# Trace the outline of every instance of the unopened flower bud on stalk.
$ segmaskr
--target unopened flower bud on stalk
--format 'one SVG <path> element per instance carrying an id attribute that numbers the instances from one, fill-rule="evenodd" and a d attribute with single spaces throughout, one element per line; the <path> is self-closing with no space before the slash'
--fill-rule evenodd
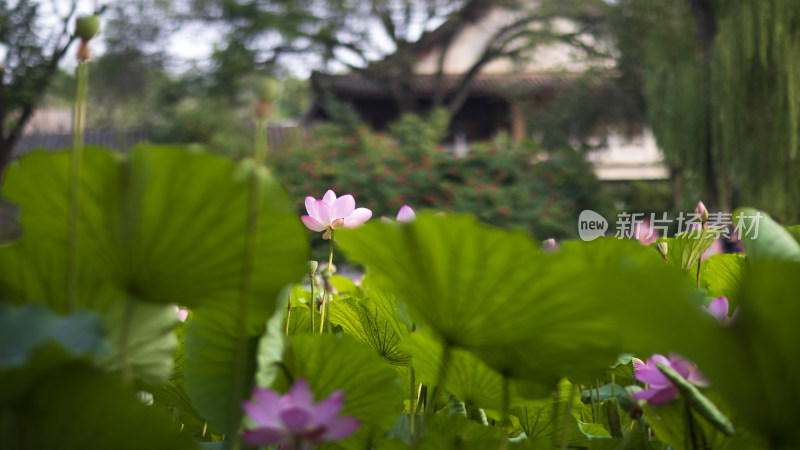
<path id="1" fill-rule="evenodd" d="M 307 271 L 308 275 L 313 275 L 316 273 L 318 266 L 318 262 L 316 261 L 308 261 L 307 264 Z"/>
<path id="2" fill-rule="evenodd" d="M 336 270 L 335 266 L 332 268 L 327 268 L 321 271 L 321 274 L 324 280 L 327 281 L 331 279 L 336 272 Z"/>
<path id="3" fill-rule="evenodd" d="M 260 119 L 266 119 L 269 115 L 272 109 L 272 104 L 277 95 L 279 83 L 275 78 L 269 77 L 263 77 L 256 88 L 256 91 L 258 99 L 256 106 L 256 116 Z"/>
<path id="4" fill-rule="evenodd" d="M 257 88 L 257 94 L 259 99 L 265 101 L 270 102 L 274 101 L 277 96 L 280 84 L 278 80 L 272 77 L 262 77 Z"/>
<path id="5" fill-rule="evenodd" d="M 701 223 L 705 224 L 708 220 L 709 216 L 709 213 L 706 207 L 702 201 L 699 201 L 696 207 L 695 213 L 696 212 L 700 217 L 700 219 Z"/>
<path id="6" fill-rule="evenodd" d="M 668 246 L 667 242 L 663 241 L 656 243 L 656 248 L 661 255 L 665 258 L 667 258 L 668 254 Z"/>
<path id="7" fill-rule="evenodd" d="M 76 19 L 75 35 L 83 41 L 88 41 L 95 37 L 99 31 L 100 25 L 98 17 L 95 14 L 90 16 L 81 16 Z"/>
<path id="8" fill-rule="evenodd" d="M 80 41 L 77 53 L 77 59 L 81 62 L 87 61 L 90 57 L 90 53 L 88 43 L 91 39 L 97 35 L 100 26 L 98 17 L 93 15 L 91 16 L 87 16 L 77 17 L 75 24 L 75 36 L 81 39 Z"/>

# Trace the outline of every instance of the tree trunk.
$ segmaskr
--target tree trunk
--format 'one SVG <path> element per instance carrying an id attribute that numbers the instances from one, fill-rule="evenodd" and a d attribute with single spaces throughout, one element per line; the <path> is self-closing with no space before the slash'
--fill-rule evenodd
<path id="1" fill-rule="evenodd" d="M 5 170 L 11 162 L 13 150 L 15 142 L 10 142 L 4 139 L 0 139 L 0 187 L 5 176 Z"/>

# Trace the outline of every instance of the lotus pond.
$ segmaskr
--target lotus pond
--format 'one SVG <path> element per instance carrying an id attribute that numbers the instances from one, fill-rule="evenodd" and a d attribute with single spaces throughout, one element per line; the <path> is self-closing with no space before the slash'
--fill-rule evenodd
<path id="1" fill-rule="evenodd" d="M 402 210 L 396 218 L 380 220 L 348 194 L 305 199 L 306 216 L 258 158 L 236 163 L 213 156 L 201 148 L 141 145 L 126 155 L 99 148 L 83 149 L 76 177 L 74 152 L 33 153 L 16 162 L 6 173 L 2 195 L 19 206 L 22 236 L 0 247 L 0 448 L 13 449 L 215 449 L 229 448 L 334 449 L 509 449 L 513 448 L 676 449 L 799 448 L 800 374 L 800 228 L 779 225 L 762 212 L 745 209 L 748 217 L 760 216 L 758 237 L 743 238 L 745 252 L 701 257 L 713 241 L 710 226 L 647 244 L 613 238 L 540 244 L 522 232 L 499 230 L 452 212 Z M 337 274 L 332 267 L 344 255 L 367 273 L 355 280 Z M 310 240 L 326 239 L 331 249 L 328 261 L 308 262 Z"/>

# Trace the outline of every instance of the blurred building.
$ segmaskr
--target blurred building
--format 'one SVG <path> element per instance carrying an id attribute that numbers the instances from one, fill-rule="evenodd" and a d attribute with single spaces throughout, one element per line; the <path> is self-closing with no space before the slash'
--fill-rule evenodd
<path id="1" fill-rule="evenodd" d="M 532 135 L 526 128 L 526 109 L 542 105 L 585 78 L 587 70 L 611 71 L 613 62 L 595 59 L 579 47 L 563 42 L 549 42 L 532 48 L 519 58 L 499 57 L 485 64 L 468 85 L 468 95 L 463 105 L 453 118 L 447 145 L 458 154 L 466 153 L 469 141 L 490 139 L 501 131 L 507 131 L 516 141 Z M 412 85 L 418 109 L 422 111 L 430 109 L 435 95 L 448 99 L 458 94 L 464 76 L 483 55 L 485 50 L 498 31 L 518 20 L 521 13 L 487 5 L 476 20 L 453 33 L 448 33 L 448 22 L 422 36 L 415 46 L 416 54 Z M 620 124 L 619 129 L 626 129 L 626 134 L 606 130 L 595 139 L 601 146 L 589 156 L 596 168 L 596 175 L 602 180 L 665 180 L 669 175 L 651 132 L 642 125 Z M 395 100 L 386 87 L 370 76 L 357 72 L 334 74 L 315 72 L 310 79 L 316 100 L 307 117 L 307 122 L 329 120 L 322 105 L 328 96 L 351 105 L 368 125 L 381 131 L 400 116 Z M 550 25 L 559 35 L 578 32 L 576 25 L 566 20 L 557 20 Z M 600 91 L 610 89 L 601 76 L 594 78 L 592 89 Z M 585 49 L 595 45 L 588 37 L 581 37 Z"/>

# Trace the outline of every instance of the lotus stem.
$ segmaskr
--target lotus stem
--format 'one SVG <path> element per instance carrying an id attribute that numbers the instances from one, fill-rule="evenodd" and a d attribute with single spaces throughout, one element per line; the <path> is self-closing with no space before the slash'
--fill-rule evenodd
<path id="1" fill-rule="evenodd" d="M 68 233 L 69 246 L 68 257 L 68 282 L 67 303 L 68 311 L 72 312 L 77 308 L 79 291 L 78 290 L 79 244 L 78 240 L 80 191 L 80 177 L 84 137 L 86 99 L 88 90 L 88 65 L 86 61 L 79 61 L 76 70 L 76 95 L 74 107 L 72 146 L 70 168 L 70 193 Z"/>
<path id="2" fill-rule="evenodd" d="M 314 322 L 315 322 L 314 318 L 316 311 L 316 301 L 314 289 L 315 279 L 314 281 L 315 274 L 309 274 L 310 288 L 310 304 L 311 326 L 311 334 L 313 334 L 315 329 Z"/>
<path id="3" fill-rule="evenodd" d="M 564 415 L 563 423 L 562 436 L 561 448 L 564 450 L 567 450 L 569 421 L 572 403 L 574 399 L 575 389 L 576 386 L 571 386 L 568 401 L 565 408 Z"/>
<path id="4" fill-rule="evenodd" d="M 410 442 L 414 442 L 414 427 L 416 403 L 416 391 L 415 372 L 412 366 L 410 370 L 410 386 L 409 409 L 409 428 Z"/>

